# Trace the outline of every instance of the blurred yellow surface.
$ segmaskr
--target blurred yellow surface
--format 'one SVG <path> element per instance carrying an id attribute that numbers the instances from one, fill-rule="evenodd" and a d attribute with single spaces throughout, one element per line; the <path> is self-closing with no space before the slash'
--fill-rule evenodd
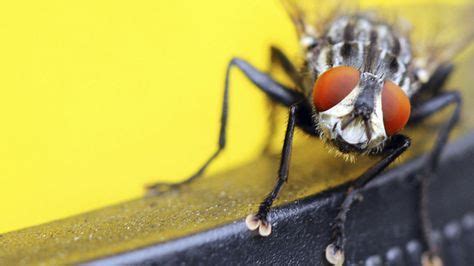
<path id="1" fill-rule="evenodd" d="M 0 4 L 0 114 L 1 119 L 0 146 L 0 233 L 5 232 L 64 217 L 141 196 L 144 184 L 159 180 L 166 181 L 178 181 L 193 173 L 212 152 L 216 146 L 225 67 L 231 56 L 239 56 L 247 59 L 261 69 L 267 69 L 270 43 L 282 47 L 294 59 L 297 55 L 298 48 L 293 27 L 278 1 L 265 0 L 213 1 L 112 1 L 46 1 L 5 1 Z M 241 74 L 235 74 L 232 79 L 228 149 L 209 171 L 213 172 L 232 167 L 257 155 L 266 136 L 267 124 L 265 97 L 247 82 Z"/>
<path id="2" fill-rule="evenodd" d="M 216 145 L 225 67 L 230 57 L 238 55 L 249 59 L 259 67 L 266 68 L 269 43 L 277 43 L 295 51 L 297 47 L 292 26 L 278 2 L 245 0 L 240 1 L 138 1 L 133 3 L 126 1 L 5 1 L 0 6 L 0 109 L 1 117 L 0 146 L 0 233 L 52 220 L 126 200 L 143 195 L 143 185 L 157 180 L 174 181 L 187 177 L 213 152 Z M 256 154 L 263 141 L 266 122 L 264 97 L 237 73 L 233 79 L 234 86 L 232 93 L 228 152 L 211 168 L 211 172 L 237 164 Z"/>

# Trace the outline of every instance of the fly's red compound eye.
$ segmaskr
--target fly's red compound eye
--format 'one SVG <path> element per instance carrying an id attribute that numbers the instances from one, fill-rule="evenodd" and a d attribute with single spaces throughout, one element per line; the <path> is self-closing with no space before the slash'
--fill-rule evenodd
<path id="1" fill-rule="evenodd" d="M 313 93 L 313 102 L 318 112 L 323 112 L 335 106 L 347 96 L 355 87 L 358 83 L 360 74 L 358 70 L 352 67 L 346 66 L 340 66 L 329 69 L 319 77 L 314 86 Z"/>
<path id="2" fill-rule="evenodd" d="M 403 129 L 408 121 L 410 115 L 411 107 L 410 102 L 407 96 L 401 88 L 394 83 L 390 81 L 385 81 L 382 93 L 382 105 L 383 117 L 385 129 L 387 135 L 393 135 Z"/>

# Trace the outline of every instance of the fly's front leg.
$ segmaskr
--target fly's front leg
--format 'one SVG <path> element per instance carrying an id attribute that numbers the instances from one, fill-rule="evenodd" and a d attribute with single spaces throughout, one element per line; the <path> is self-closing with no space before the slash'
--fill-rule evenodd
<path id="1" fill-rule="evenodd" d="M 305 96 L 284 86 L 273 79 L 268 75 L 258 70 L 243 59 L 235 58 L 230 61 L 227 68 L 224 88 L 224 92 L 221 117 L 220 122 L 220 130 L 217 149 L 193 175 L 181 183 L 171 184 L 156 183 L 147 186 L 148 194 L 155 194 L 171 188 L 174 188 L 190 182 L 203 175 L 203 174 L 208 167 L 220 154 L 225 147 L 226 143 L 226 135 L 228 114 L 230 73 L 233 67 L 235 67 L 242 71 L 253 83 L 273 100 L 286 106 L 290 106 L 299 101 Z"/>
<path id="2" fill-rule="evenodd" d="M 384 153 L 387 155 L 354 181 L 351 184 L 341 205 L 333 227 L 332 243 L 326 247 L 326 258 L 331 264 L 340 266 L 343 265 L 344 259 L 345 229 L 345 222 L 349 211 L 351 207 L 360 197 L 360 190 L 370 181 L 375 178 L 385 169 L 410 146 L 410 140 L 408 137 L 401 135 L 394 135 L 384 149 Z"/>
<path id="3" fill-rule="evenodd" d="M 422 225 L 423 239 L 428 247 L 429 251 L 423 255 L 423 265 L 436 265 L 432 263 L 440 262 L 441 260 L 439 256 L 440 249 L 439 247 L 432 237 L 433 228 L 429 217 L 428 204 L 428 198 L 429 184 L 432 176 L 438 165 L 441 153 L 447 142 L 449 134 L 459 119 L 461 110 L 462 102 L 461 95 L 456 91 L 451 92 L 445 92 L 419 105 L 413 111 L 410 120 L 412 122 L 419 121 L 437 112 L 450 105 L 454 105 L 455 109 L 451 115 L 441 128 L 438 134 L 434 147 L 427 157 L 422 170 L 420 183 L 421 187 L 420 194 L 420 218 Z"/>
<path id="4" fill-rule="evenodd" d="M 289 168 L 292 146 L 294 131 L 296 120 L 296 113 L 297 105 L 293 105 L 290 107 L 289 114 L 288 123 L 286 131 L 285 138 L 282 150 L 282 155 L 279 169 L 278 174 L 278 178 L 274 187 L 271 191 L 260 204 L 259 209 L 256 215 L 250 214 L 246 219 L 246 224 L 249 230 L 257 230 L 261 236 L 266 236 L 270 235 L 271 231 L 271 225 L 267 218 L 268 213 L 274 201 L 277 197 L 288 177 Z"/>

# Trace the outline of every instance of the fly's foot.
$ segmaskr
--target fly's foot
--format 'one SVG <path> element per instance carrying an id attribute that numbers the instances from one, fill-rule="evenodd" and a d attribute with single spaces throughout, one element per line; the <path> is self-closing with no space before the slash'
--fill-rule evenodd
<path id="1" fill-rule="evenodd" d="M 265 237 L 270 235 L 271 233 L 271 225 L 266 218 L 267 217 L 262 218 L 261 219 L 259 215 L 255 215 L 251 214 L 246 217 L 245 222 L 248 229 L 252 231 L 258 230 L 259 235 Z"/>
<path id="2" fill-rule="evenodd" d="M 443 266 L 443 263 L 440 257 L 436 255 L 434 255 L 430 252 L 425 252 L 422 256 L 422 265 L 425 266 Z"/>
<path id="3" fill-rule="evenodd" d="M 338 266 L 342 266 L 344 262 L 344 253 L 343 249 L 339 247 L 334 244 L 329 244 L 331 245 L 328 245 L 325 251 L 325 256 L 327 261 L 333 265 Z"/>

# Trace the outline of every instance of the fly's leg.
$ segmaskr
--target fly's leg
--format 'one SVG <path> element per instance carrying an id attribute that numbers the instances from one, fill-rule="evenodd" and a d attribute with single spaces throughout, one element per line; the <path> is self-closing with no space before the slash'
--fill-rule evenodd
<path id="1" fill-rule="evenodd" d="M 447 142 L 449 134 L 459 119 L 461 110 L 462 102 L 460 92 L 454 91 L 452 92 L 445 92 L 421 104 L 414 109 L 410 118 L 410 122 L 419 121 L 437 112 L 450 105 L 455 105 L 455 108 L 452 114 L 439 131 L 435 145 L 433 149 L 429 154 L 421 172 L 420 188 L 420 217 L 423 235 L 423 239 L 428 247 L 429 250 L 423 256 L 423 265 L 438 265 L 434 263 L 441 262 L 439 255 L 439 247 L 432 237 L 433 230 L 431 221 L 429 217 L 428 204 L 428 195 L 431 178 L 435 171 L 438 165 L 441 153 Z"/>
<path id="2" fill-rule="evenodd" d="M 297 88 L 301 89 L 303 85 L 301 77 L 295 66 L 291 62 L 281 49 L 275 46 L 271 46 L 270 52 L 271 62 L 270 60 L 269 72 L 271 75 L 276 67 L 281 67 L 285 73 L 291 80 Z M 271 144 L 274 137 L 274 133 L 276 132 L 277 118 L 277 112 L 276 105 L 274 101 L 268 100 L 269 116 L 269 131 L 266 142 L 263 149 L 262 154 L 269 154 L 271 150 Z"/>
<path id="3" fill-rule="evenodd" d="M 427 94 L 430 96 L 435 96 L 440 93 L 441 90 L 450 76 L 454 69 L 454 65 L 450 63 L 446 63 L 439 66 L 438 66 L 427 83 L 423 84 L 415 96 L 415 100 L 421 94 Z"/>
<path id="4" fill-rule="evenodd" d="M 409 138 L 403 135 L 394 135 L 384 149 L 386 156 L 370 168 L 364 173 L 351 183 L 349 188 L 346 193 L 344 200 L 341 205 L 333 227 L 332 243 L 326 247 L 326 258 L 332 265 L 343 265 L 344 259 L 345 229 L 345 222 L 351 207 L 360 197 L 360 192 L 368 182 L 375 178 L 409 147 L 411 143 Z"/>
<path id="5" fill-rule="evenodd" d="M 226 73 L 224 88 L 224 92 L 221 117 L 220 122 L 220 130 L 217 149 L 199 169 L 197 172 L 183 182 L 174 184 L 159 183 L 151 184 L 146 187 L 149 193 L 150 194 L 154 194 L 189 183 L 202 175 L 210 164 L 216 159 L 225 147 L 226 143 L 226 135 L 228 112 L 229 100 L 228 102 L 229 90 L 230 73 L 234 66 L 235 67 L 242 71 L 246 77 L 250 79 L 253 83 L 273 100 L 286 106 L 290 106 L 296 102 L 300 101 L 304 96 L 301 94 L 288 88 L 274 80 L 268 75 L 258 70 L 243 59 L 235 58 L 229 62 Z"/>
<path id="6" fill-rule="evenodd" d="M 302 89 L 304 86 L 301 75 L 297 69 L 288 58 L 284 53 L 284 52 L 277 47 L 273 46 L 271 46 L 271 68 L 275 67 L 276 66 L 281 66 L 283 70 L 288 76 L 294 84 L 298 89 Z"/>
<path id="7" fill-rule="evenodd" d="M 458 120 L 460 115 L 461 105 L 461 98 L 459 92 L 448 92 L 440 94 L 436 97 L 419 105 L 413 110 L 410 118 L 410 122 L 420 121 L 425 118 L 451 104 L 455 104 L 455 109 L 452 115 L 439 132 L 436 145 L 429 155 L 422 172 L 420 200 L 420 215 L 423 231 L 423 237 L 428 246 L 429 250 L 423 257 L 423 265 L 440 265 L 441 260 L 438 255 L 439 249 L 432 237 L 432 226 L 430 220 L 427 206 L 428 200 L 427 194 L 430 180 L 429 177 L 434 171 L 438 164 L 440 155 L 447 141 L 450 132 Z M 344 224 L 349 210 L 352 205 L 358 198 L 358 193 L 365 184 L 375 177 L 409 147 L 410 143 L 409 139 L 403 136 L 399 135 L 397 140 L 393 136 L 391 142 L 387 148 L 392 151 L 387 156 L 357 179 L 351 184 L 346 197 L 337 216 L 333 234 L 333 243 L 326 248 L 326 257 L 328 261 L 335 265 L 342 265 L 344 259 L 344 255 L 343 251 L 345 238 L 344 231 Z"/>
<path id="8" fill-rule="evenodd" d="M 246 224 L 249 230 L 257 230 L 261 236 L 268 236 L 271 232 L 271 225 L 268 221 L 267 216 L 270 209 L 274 201 L 277 197 L 288 177 L 289 168 L 292 146 L 296 117 L 296 113 L 297 105 L 295 104 L 290 107 L 287 127 L 282 151 L 282 155 L 276 183 L 274 187 L 261 203 L 256 215 L 250 214 L 246 219 Z"/>

